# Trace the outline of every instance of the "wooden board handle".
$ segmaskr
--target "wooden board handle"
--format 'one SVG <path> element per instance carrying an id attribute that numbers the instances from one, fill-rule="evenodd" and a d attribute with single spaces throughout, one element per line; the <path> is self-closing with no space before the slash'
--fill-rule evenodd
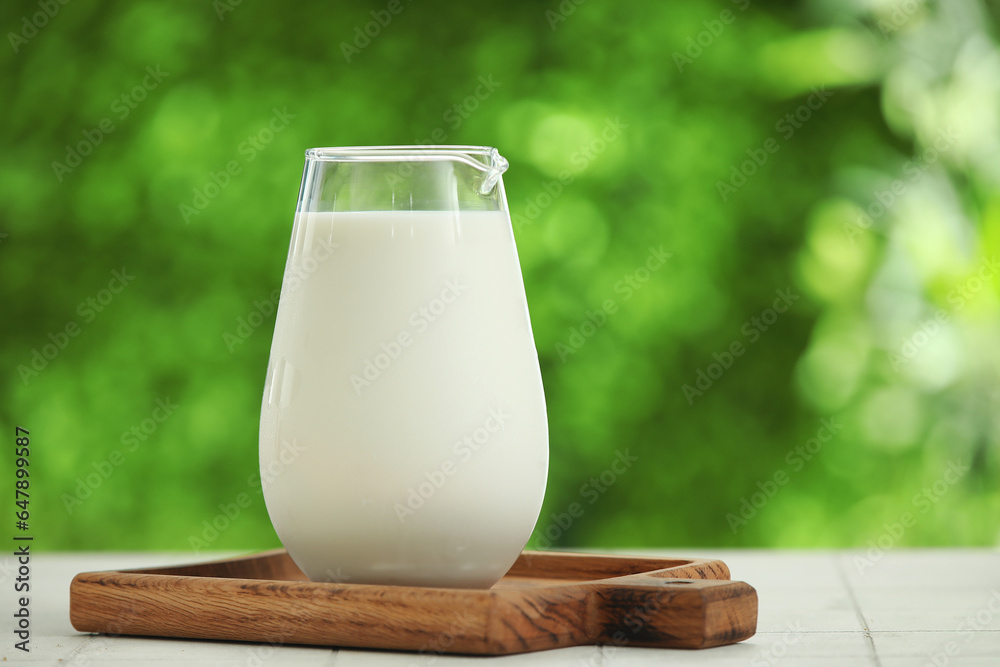
<path id="1" fill-rule="evenodd" d="M 594 585 L 599 607 L 599 643 L 645 647 L 706 648 L 741 641 L 755 634 L 757 618 L 757 593 L 752 586 L 740 581 L 661 578 L 645 575 L 637 575 Z M 619 585 L 627 579 L 629 586 Z"/>

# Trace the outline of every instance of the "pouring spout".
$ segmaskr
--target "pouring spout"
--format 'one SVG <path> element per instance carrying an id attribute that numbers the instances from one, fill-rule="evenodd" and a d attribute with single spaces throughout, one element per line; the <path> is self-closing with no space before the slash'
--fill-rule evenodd
<path id="1" fill-rule="evenodd" d="M 501 156 L 496 148 L 491 148 L 488 155 L 489 159 L 489 163 L 484 166 L 484 174 L 483 179 L 479 186 L 479 195 L 488 195 L 496 185 L 503 173 L 508 169 L 509 165 L 508 161 L 502 156 Z"/>

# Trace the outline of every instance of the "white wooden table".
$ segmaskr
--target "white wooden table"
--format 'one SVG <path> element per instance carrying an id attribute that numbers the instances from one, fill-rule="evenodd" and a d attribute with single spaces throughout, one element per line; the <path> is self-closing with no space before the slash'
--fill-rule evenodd
<path id="1" fill-rule="evenodd" d="M 496 658 L 482 658 L 256 644 L 84 635 L 72 629 L 68 615 L 68 583 L 77 572 L 172 564 L 210 560 L 215 556 L 194 558 L 189 554 L 138 554 L 104 553 L 38 555 L 31 558 L 31 653 L 14 650 L 13 611 L 16 601 L 8 556 L 0 573 L 1 664 L 107 666 L 142 665 L 198 667 L 360 666 L 445 667 L 492 662 L 505 665 L 597 667 L 605 665 L 705 665 L 767 667 L 782 665 L 812 667 L 854 665 L 934 667 L 1000 667 L 1000 551 L 979 549 L 892 550 L 870 558 L 862 551 L 742 551 L 677 549 L 669 551 L 634 551 L 621 553 L 713 557 L 728 563 L 734 577 L 756 587 L 760 601 L 758 633 L 740 644 L 699 651 L 582 647 Z"/>

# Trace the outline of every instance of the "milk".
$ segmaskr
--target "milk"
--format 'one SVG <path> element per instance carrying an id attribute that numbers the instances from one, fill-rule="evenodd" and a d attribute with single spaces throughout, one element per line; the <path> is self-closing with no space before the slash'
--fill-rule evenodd
<path id="1" fill-rule="evenodd" d="M 547 472 L 547 422 L 540 374 L 509 217 L 503 212 L 402 212 L 299 213 L 296 217 L 276 321 L 262 409 L 260 447 L 263 493 L 273 525 L 295 562 L 311 579 L 367 583 L 487 588 L 508 570 L 528 539 L 541 507 Z"/>

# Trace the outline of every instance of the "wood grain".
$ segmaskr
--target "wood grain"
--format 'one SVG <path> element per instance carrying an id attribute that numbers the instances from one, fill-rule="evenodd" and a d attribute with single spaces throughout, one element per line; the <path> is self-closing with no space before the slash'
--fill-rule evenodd
<path id="1" fill-rule="evenodd" d="M 403 587 L 309 582 L 282 549 L 246 557 L 187 566 L 78 574 L 70 588 L 70 614 L 73 627 L 82 632 L 392 649 L 437 653 L 500 655 L 587 644 L 653 647 L 702 648 L 738 642 L 755 634 L 757 615 L 757 594 L 749 584 L 727 580 L 730 572 L 722 561 L 702 559 L 642 558 L 547 552 L 524 552 L 504 579 L 488 590 Z"/>

